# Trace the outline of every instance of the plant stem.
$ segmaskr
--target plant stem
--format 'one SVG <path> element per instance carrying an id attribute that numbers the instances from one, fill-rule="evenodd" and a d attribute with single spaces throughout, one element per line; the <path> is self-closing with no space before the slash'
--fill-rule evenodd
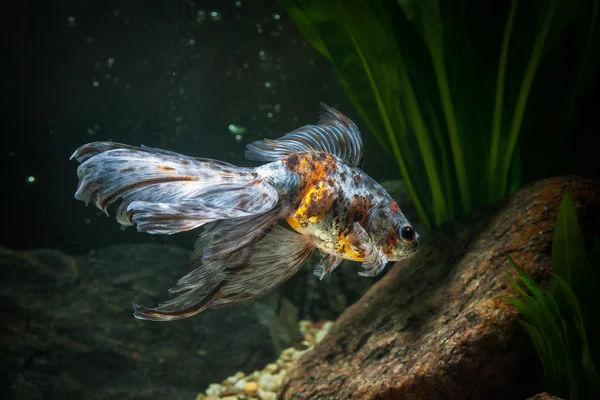
<path id="1" fill-rule="evenodd" d="M 441 29 L 441 19 L 438 21 L 423 21 L 424 36 L 432 59 L 434 69 L 436 76 L 447 126 L 448 133 L 450 141 L 454 164 L 456 171 L 463 212 L 467 212 L 471 210 L 471 201 L 463 151 L 461 145 L 450 92 L 450 88 L 447 75 L 444 61 L 443 40 L 442 41 L 443 31 L 436 35 L 432 30 L 436 28 Z M 419 2 L 422 6 L 424 15 L 429 12 L 426 7 L 425 2 Z"/>
<path id="2" fill-rule="evenodd" d="M 497 78 L 495 103 L 492 127 L 492 139 L 490 155 L 489 174 L 488 178 L 490 183 L 488 187 L 489 189 L 489 200 L 494 201 L 503 194 L 494 192 L 496 187 L 494 183 L 497 176 L 496 168 L 500 150 L 500 138 L 502 122 L 502 116 L 503 102 L 505 83 L 506 68 L 511 35 L 517 4 L 517 0 L 512 0 L 507 22 L 505 27 Z"/>
<path id="3" fill-rule="evenodd" d="M 432 195 L 433 204 L 435 219 L 435 224 L 438 226 L 447 220 L 448 215 L 440 181 L 437 172 L 436 164 L 429 133 L 426 128 L 425 124 L 416 99 L 414 89 L 406 71 L 405 65 L 401 62 L 399 66 L 400 79 L 403 83 L 403 87 L 407 104 L 407 109 L 411 118 L 412 123 L 415 134 L 422 156 Z"/>
<path id="4" fill-rule="evenodd" d="M 506 192 L 508 177 L 510 168 L 510 164 L 519 135 L 520 129 L 532 84 L 544 47 L 545 42 L 552 23 L 557 6 L 558 0 L 551 0 L 551 3 L 545 16 L 540 33 L 537 38 L 518 96 L 512 123 L 509 133 L 508 145 L 505 154 L 500 185 L 500 190 L 504 193 Z"/>
<path id="5" fill-rule="evenodd" d="M 371 86 L 377 105 L 392 147 L 393 152 L 403 177 L 408 191 L 413 199 L 415 208 L 427 230 L 431 229 L 431 223 L 419 197 L 416 192 L 407 169 L 402 155 L 399 148 L 397 140 L 381 95 L 377 86 L 370 68 L 354 36 L 350 30 L 346 28 L 349 37 L 360 59 Z"/>

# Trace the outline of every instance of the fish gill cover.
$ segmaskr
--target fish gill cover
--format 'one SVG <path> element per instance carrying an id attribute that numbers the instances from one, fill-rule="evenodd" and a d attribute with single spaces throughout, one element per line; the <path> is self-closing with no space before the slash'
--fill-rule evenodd
<path id="1" fill-rule="evenodd" d="M 331 64 L 336 75 L 366 126 L 384 148 L 391 149 L 419 216 L 427 228 L 435 227 L 471 210 L 479 204 L 495 203 L 514 193 L 532 175 L 548 175 L 548 170 L 558 161 L 565 170 L 564 145 L 573 141 L 574 118 L 578 113 L 582 91 L 593 75 L 599 52 L 594 50 L 598 43 L 598 0 L 547 0 L 493 3 L 470 0 L 444 2 L 437 0 L 327 0 L 283 0 L 284 6 L 303 35 Z"/>

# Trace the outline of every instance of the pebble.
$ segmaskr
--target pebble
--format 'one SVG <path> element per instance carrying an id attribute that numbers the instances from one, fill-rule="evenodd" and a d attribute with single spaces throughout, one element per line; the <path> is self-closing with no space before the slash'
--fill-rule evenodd
<path id="1" fill-rule="evenodd" d="M 277 394 L 272 392 L 259 392 L 260 398 L 263 400 L 277 400 Z"/>
<path id="2" fill-rule="evenodd" d="M 245 374 L 243 372 L 239 371 L 233 376 L 238 380 L 241 379 L 245 377 Z"/>
<path id="3" fill-rule="evenodd" d="M 240 379 L 240 380 L 236 382 L 234 386 L 239 389 L 244 390 L 245 390 L 247 382 L 245 379 Z"/>
<path id="4" fill-rule="evenodd" d="M 275 363 L 271 363 L 267 365 L 264 370 L 265 371 L 268 373 L 274 373 L 278 372 L 279 368 L 279 366 Z"/>
<path id="5" fill-rule="evenodd" d="M 221 392 L 225 391 L 225 389 L 222 385 L 213 383 L 212 385 L 211 383 L 205 393 L 209 396 L 218 396 Z"/>
<path id="6" fill-rule="evenodd" d="M 255 382 L 247 382 L 245 385 L 245 392 L 250 395 L 256 393 L 258 390 L 258 384 Z"/>
<path id="7" fill-rule="evenodd" d="M 206 391 L 197 395 L 196 400 L 239 400 L 243 399 L 254 400 L 276 400 L 284 378 L 287 372 L 299 357 L 312 349 L 314 345 L 322 340 L 333 326 L 333 322 L 329 321 L 321 322 L 317 326 L 309 321 L 304 320 L 299 322 L 299 329 L 304 337 L 302 344 L 303 350 L 292 347 L 283 350 L 279 358 L 275 362 L 267 364 L 262 371 L 254 371 L 247 375 L 240 371 L 231 376 L 224 379 L 221 384 L 211 383 Z"/>
<path id="8" fill-rule="evenodd" d="M 315 336 L 315 342 L 318 343 L 325 337 L 333 325 L 334 324 L 330 321 L 329 321 L 323 325 L 322 329 L 317 332 Z"/>

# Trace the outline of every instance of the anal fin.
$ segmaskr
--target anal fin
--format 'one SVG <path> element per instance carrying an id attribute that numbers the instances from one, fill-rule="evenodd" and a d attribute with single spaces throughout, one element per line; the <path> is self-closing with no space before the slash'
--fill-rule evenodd
<path id="1" fill-rule="evenodd" d="M 314 249 L 314 245 L 309 238 L 277 225 L 259 241 L 217 259 L 203 262 L 199 258 L 192 262 L 195 269 L 182 278 L 169 292 L 178 294 L 177 296 L 155 308 L 149 308 L 134 303 L 135 318 L 157 321 L 168 321 L 190 317 L 209 308 L 216 308 L 257 298 L 275 289 L 298 271 Z"/>

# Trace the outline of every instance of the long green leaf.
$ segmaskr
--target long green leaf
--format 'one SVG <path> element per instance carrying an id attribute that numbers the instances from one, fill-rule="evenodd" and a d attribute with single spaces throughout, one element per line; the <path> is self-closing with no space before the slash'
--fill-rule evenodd
<path id="1" fill-rule="evenodd" d="M 498 70 L 496 89 L 496 94 L 494 108 L 494 113 L 492 125 L 492 139 L 490 153 L 489 178 L 492 182 L 497 176 L 498 161 L 500 150 L 500 137 L 502 125 L 502 112 L 504 105 L 504 97 L 506 74 L 506 69 L 510 42 L 518 1 L 512 0 L 504 32 Z M 490 198 L 494 201 L 496 195 L 490 192 Z M 489 185 L 490 191 L 493 192 L 495 186 Z"/>
<path id="2" fill-rule="evenodd" d="M 590 39 L 596 31 L 597 0 L 591 19 L 581 18 L 579 0 L 535 0 L 531 2 L 512 0 L 491 8 L 475 0 L 456 0 L 450 3 L 437 0 L 283 0 L 284 6 L 303 35 L 332 65 L 337 78 L 363 121 L 381 146 L 392 153 L 420 218 L 428 230 L 468 211 L 479 204 L 501 200 L 518 189 L 530 170 L 523 169 L 531 158 L 528 147 L 522 144 L 522 137 L 527 134 L 527 128 L 538 126 L 539 119 L 547 120 L 549 116 L 539 112 L 538 100 L 543 98 L 547 86 L 538 81 L 540 77 L 559 76 L 566 70 L 554 61 L 555 53 L 545 56 L 556 42 L 564 46 L 561 36 L 573 36 L 572 31 L 563 29 L 574 20 L 590 22 L 590 29 L 582 29 L 588 40 L 575 59 L 583 63 L 573 69 L 575 89 L 569 109 L 573 109 L 577 91 L 587 70 L 587 61 L 592 59 L 594 42 Z"/>
<path id="3" fill-rule="evenodd" d="M 431 55 L 439 90 L 440 97 L 446 121 L 448 135 L 449 135 L 454 164 L 458 180 L 459 190 L 463 212 L 469 212 L 472 206 L 464 154 L 461 144 L 461 138 L 458 130 L 452 97 L 445 64 L 444 47 L 444 37 L 443 22 L 440 13 L 439 3 L 438 0 L 433 0 L 429 1 L 418 1 L 417 6 L 419 10 L 417 15 L 420 19 L 420 26 L 422 34 Z"/>
<path id="4" fill-rule="evenodd" d="M 504 192 L 507 188 L 510 166 L 518 140 L 530 92 L 532 88 L 534 78 L 541 60 L 543 54 L 558 34 L 563 28 L 569 20 L 566 12 L 561 13 L 556 19 L 557 9 L 563 10 L 569 10 L 566 3 L 559 0 L 548 0 L 549 4 L 545 8 L 545 12 L 540 27 L 519 92 L 512 121 L 508 135 L 508 141 L 501 170 L 503 174 L 500 179 L 500 184 L 499 188 Z"/>
<path id="5" fill-rule="evenodd" d="M 552 272 L 566 282 L 569 286 L 573 286 L 573 276 L 578 274 L 587 269 L 588 265 L 587 253 L 583 236 L 577 218 L 574 206 L 567 192 L 565 190 L 558 213 L 554 231 L 552 250 Z M 555 291 L 551 283 L 548 290 Z"/>
<path id="6" fill-rule="evenodd" d="M 581 362 L 585 371 L 589 384 L 596 393 L 600 387 L 600 377 L 597 371 L 589 346 L 589 342 L 587 334 L 583 315 L 579 300 L 566 281 L 565 281 L 555 274 L 551 274 L 551 280 L 556 292 L 565 300 L 565 310 L 567 310 L 573 321 L 573 324 L 579 337 L 581 357 Z M 577 382 L 574 382 L 574 387 Z M 573 392 L 570 396 L 573 397 Z"/>

